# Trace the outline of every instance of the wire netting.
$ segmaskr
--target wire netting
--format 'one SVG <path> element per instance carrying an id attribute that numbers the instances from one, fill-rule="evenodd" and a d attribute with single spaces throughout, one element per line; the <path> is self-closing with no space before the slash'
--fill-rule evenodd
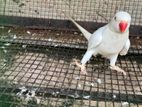
<path id="1" fill-rule="evenodd" d="M 1 56 L 1 78 L 0 76 L 1 83 L 0 88 L 1 92 L 0 96 L 2 96 L 0 100 L 2 105 L 19 105 L 29 105 L 29 104 L 42 107 L 49 105 L 49 107 L 60 107 L 64 106 L 68 107 L 72 106 L 83 107 L 93 106 L 104 107 L 122 107 L 120 106 L 138 107 L 137 103 L 138 104 L 142 103 L 142 86 L 141 78 L 142 72 L 142 61 L 141 63 L 142 55 L 141 42 L 142 38 L 138 38 L 134 37 L 131 38 L 133 44 L 130 50 L 128 55 L 124 57 L 120 57 L 117 63 L 120 67 L 124 68 L 127 72 L 127 77 L 122 74 L 109 69 L 107 60 L 104 59 L 99 56 L 91 59 L 91 61 L 87 65 L 88 76 L 80 74 L 80 69 L 73 64 L 73 58 L 80 59 L 84 53 L 86 48 L 86 40 L 77 32 L 62 32 L 49 30 L 47 31 L 31 30 L 27 30 L 11 29 L 7 28 L 7 30 L 2 30 L 0 42 Z M 41 103 L 37 104 L 38 100 Z M 28 96 L 29 92 L 32 94 Z"/>
<path id="2" fill-rule="evenodd" d="M 75 20 L 82 21 L 88 21 L 101 23 L 105 23 L 109 21 L 117 11 L 124 10 L 128 12 L 132 15 L 132 24 L 135 25 L 142 25 L 142 4 L 141 0 L 46 0 L 42 1 L 38 0 L 2 0 L 0 6 L 0 15 L 11 16 L 30 17 L 34 18 L 53 19 L 63 19 L 61 20 L 67 19 L 63 14 L 59 14 L 61 10 L 63 10 L 70 14 Z"/>
<path id="3" fill-rule="evenodd" d="M 142 0 L 41 0 L 1 0 L 0 3 L 0 25 L 0 107 L 141 107 L 142 105 L 142 39 L 141 35 L 142 15 Z M 71 23 L 61 12 L 62 9 L 76 20 L 82 22 L 82 25 L 87 26 L 89 30 L 92 24 L 96 23 L 100 25 L 109 21 L 117 11 L 122 10 L 129 12 L 132 16 L 132 29 L 136 30 L 137 34 L 133 36 L 131 31 L 131 47 L 128 54 L 125 56 L 121 56 L 118 58 L 117 65 L 124 69 L 127 73 L 126 76 L 110 69 L 108 60 L 105 59 L 100 56 L 93 57 L 87 64 L 87 69 L 88 75 L 81 74 L 80 69 L 75 66 L 73 59 L 81 59 L 85 52 L 87 47 L 87 41 L 77 29 L 73 30 Z M 35 29 L 35 26 L 40 27 L 40 29 Z M 65 30 L 58 30 L 63 27 Z M 27 28 L 27 26 L 32 26 L 32 28 Z M 43 26 L 47 29 L 41 29 Z M 138 25 L 140 29 L 136 29 Z M 48 28 L 52 26 L 52 30 Z M 18 26 L 24 27 L 22 29 Z"/>

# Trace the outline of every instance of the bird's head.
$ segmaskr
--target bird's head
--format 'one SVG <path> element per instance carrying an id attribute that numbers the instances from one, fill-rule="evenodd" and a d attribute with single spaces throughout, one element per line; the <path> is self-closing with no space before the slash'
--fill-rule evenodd
<path id="1" fill-rule="evenodd" d="M 116 32 L 123 33 L 127 31 L 128 31 L 129 27 L 130 27 L 131 17 L 129 13 L 122 11 L 118 12 L 117 12 L 109 24 L 110 28 L 114 31 Z"/>

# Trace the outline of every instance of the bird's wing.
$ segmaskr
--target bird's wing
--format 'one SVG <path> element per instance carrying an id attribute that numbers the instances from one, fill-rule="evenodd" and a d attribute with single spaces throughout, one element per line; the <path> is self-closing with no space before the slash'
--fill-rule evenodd
<path id="1" fill-rule="evenodd" d="M 123 48 L 120 52 L 120 55 L 126 55 L 130 47 L 130 40 L 128 39 L 125 44 Z"/>
<path id="2" fill-rule="evenodd" d="M 88 50 L 92 50 L 91 49 L 96 47 L 102 42 L 103 32 L 105 28 L 105 26 L 100 28 L 98 30 L 92 34 L 89 40 L 88 45 Z"/>

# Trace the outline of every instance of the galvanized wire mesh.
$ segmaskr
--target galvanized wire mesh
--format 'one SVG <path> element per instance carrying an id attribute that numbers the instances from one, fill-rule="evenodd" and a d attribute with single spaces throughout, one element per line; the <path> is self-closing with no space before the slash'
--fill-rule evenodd
<path id="1" fill-rule="evenodd" d="M 142 38 L 132 37 L 131 39 L 133 44 L 127 56 L 118 58 L 117 66 L 118 65 L 127 71 L 127 76 L 124 76 L 123 74 L 110 70 L 108 66 L 109 64 L 104 59 L 99 56 L 91 59 L 91 61 L 87 65 L 88 76 L 80 74 L 80 69 L 73 64 L 73 58 L 80 59 L 84 53 L 86 48 L 86 40 L 78 32 L 54 31 L 50 30 L 44 31 L 36 30 L 32 30 L 24 29 L 26 30 L 12 29 L 2 28 L 2 31 L 0 40 L 1 58 L 0 79 L 1 83 L 0 88 L 1 91 L 0 96 L 0 103 L 2 106 L 11 107 L 19 106 L 22 107 L 28 106 L 35 107 L 43 107 L 47 106 L 52 107 L 98 107 L 141 107 L 140 105 L 142 102 L 142 76 L 142 64 L 141 60 L 142 58 L 141 54 L 142 54 L 141 42 Z M 20 91 L 23 90 L 23 92 Z"/>
<path id="2" fill-rule="evenodd" d="M 142 0 L 41 0 L 0 0 L 0 25 L 2 25 L 0 29 L 0 107 L 141 107 L 142 105 L 142 39 L 141 35 L 142 15 Z M 98 23 L 99 27 L 103 23 L 108 22 L 117 10 L 124 10 L 128 12 L 132 15 L 132 25 L 131 40 L 132 44 L 130 49 L 128 55 L 118 58 L 117 65 L 126 70 L 128 76 L 125 76 L 120 73 L 110 70 L 108 66 L 108 61 L 99 56 L 92 58 L 90 62 L 87 63 L 87 67 L 88 75 L 83 75 L 80 73 L 80 69 L 73 64 L 73 59 L 75 58 L 79 60 L 82 58 L 87 47 L 87 42 L 80 32 L 73 31 L 72 25 L 62 13 L 61 15 L 61 9 L 72 16 L 76 21 L 82 21 L 82 25 L 87 26 L 90 30 L 92 25 L 96 28 L 94 24 Z M 4 27 L 10 25 L 15 26 L 19 25 L 23 27 L 31 26 L 35 28 L 34 26 L 42 28 L 43 27 L 47 30 L 32 29 L 9 27 Z M 135 31 L 138 34 L 132 35 Z M 61 28 L 65 30 L 56 30 Z M 136 28 L 138 24 L 139 29 Z M 46 29 L 52 27 L 53 29 Z"/>
<path id="3" fill-rule="evenodd" d="M 142 25 L 142 1 L 140 0 L 46 0 L 42 1 L 38 0 L 2 0 L 0 6 L 0 15 L 12 16 L 29 17 L 35 18 L 52 19 L 67 19 L 64 15 L 60 14 L 60 10 L 64 10 L 72 16 L 75 20 L 82 21 L 88 21 L 101 23 L 105 23 L 109 21 L 117 11 L 124 10 L 128 12 L 132 15 L 132 24 L 135 25 Z M 59 8 L 54 8 L 57 7 Z"/>

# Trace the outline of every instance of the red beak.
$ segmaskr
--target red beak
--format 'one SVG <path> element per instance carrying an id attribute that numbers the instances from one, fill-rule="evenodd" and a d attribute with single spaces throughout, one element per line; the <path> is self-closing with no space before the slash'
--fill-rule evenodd
<path id="1" fill-rule="evenodd" d="M 126 30 L 128 23 L 125 21 L 121 21 L 119 24 L 119 28 L 122 33 Z"/>

